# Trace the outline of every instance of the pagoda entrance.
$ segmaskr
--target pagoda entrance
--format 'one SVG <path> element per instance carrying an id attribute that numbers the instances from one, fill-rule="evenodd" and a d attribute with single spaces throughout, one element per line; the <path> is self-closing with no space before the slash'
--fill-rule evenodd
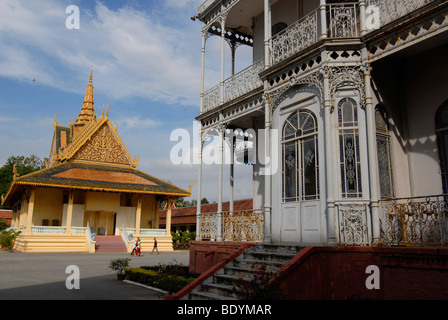
<path id="1" fill-rule="evenodd" d="M 106 235 L 115 235 L 116 217 L 116 213 L 109 212 L 95 211 L 85 212 L 84 219 L 84 227 L 87 227 L 88 222 L 90 227 L 95 234 L 99 236 Z"/>

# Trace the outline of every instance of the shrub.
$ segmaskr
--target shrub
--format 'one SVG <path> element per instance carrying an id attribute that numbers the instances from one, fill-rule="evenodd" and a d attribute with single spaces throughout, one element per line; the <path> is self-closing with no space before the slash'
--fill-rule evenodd
<path id="1" fill-rule="evenodd" d="M 132 281 L 140 283 L 167 291 L 169 294 L 173 294 L 177 292 L 194 280 L 194 277 L 183 277 L 171 274 L 160 273 L 155 271 L 141 268 L 127 268 L 125 271 L 127 278 Z"/>
<path id="2" fill-rule="evenodd" d="M 117 274 L 123 274 L 126 267 L 127 268 L 129 266 L 129 262 L 132 260 L 129 258 L 118 258 L 120 259 L 111 260 L 109 267 L 112 270 L 117 272 Z"/>

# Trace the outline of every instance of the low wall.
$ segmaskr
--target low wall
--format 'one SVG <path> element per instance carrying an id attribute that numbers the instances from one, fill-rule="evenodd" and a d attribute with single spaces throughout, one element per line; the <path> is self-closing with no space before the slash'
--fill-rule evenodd
<path id="1" fill-rule="evenodd" d="M 415 299 L 419 300 L 432 299 L 448 299 L 448 249 L 416 248 L 345 247 L 308 247 L 302 251 L 282 268 L 278 278 L 280 285 L 279 290 L 287 294 L 287 299 L 339 300 L 354 299 L 376 299 L 380 300 Z M 369 265 L 378 267 L 377 271 L 368 270 Z M 375 284 L 377 288 L 368 289 L 366 284 Z"/>
<path id="2" fill-rule="evenodd" d="M 243 242 L 227 242 L 205 241 L 194 241 L 190 243 L 190 257 L 189 268 L 191 273 L 201 274 L 214 266 L 219 263 L 225 260 L 235 253 L 240 251 L 243 248 L 248 248 L 254 245 L 253 243 Z"/>
<path id="3" fill-rule="evenodd" d="M 13 250 L 17 252 L 34 252 L 39 253 L 46 252 L 44 253 L 51 252 L 57 253 L 64 252 L 89 252 L 89 246 L 88 246 L 85 234 L 74 234 L 70 235 L 62 234 L 20 234 L 16 239 Z"/>

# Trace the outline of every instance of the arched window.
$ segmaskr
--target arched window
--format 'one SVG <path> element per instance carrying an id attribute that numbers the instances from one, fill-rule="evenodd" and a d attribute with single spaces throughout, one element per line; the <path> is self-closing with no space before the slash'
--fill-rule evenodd
<path id="1" fill-rule="evenodd" d="M 389 128 L 388 119 L 387 115 L 385 111 L 382 107 L 378 106 L 375 110 L 376 137 L 377 143 L 378 167 L 379 173 L 380 191 L 381 197 L 393 197 L 394 195 L 393 170 L 392 163 L 390 136 Z"/>
<path id="2" fill-rule="evenodd" d="M 360 154 L 359 145 L 359 133 L 358 110 L 356 101 L 350 98 L 344 98 L 339 102 L 338 107 L 339 142 L 340 152 L 340 162 L 341 178 L 342 196 L 345 198 L 362 197 L 361 174 Z"/>
<path id="3" fill-rule="evenodd" d="M 448 193 L 448 131 L 448 99 L 440 106 L 436 113 L 435 121 L 437 137 L 439 153 L 441 173 L 442 179 L 443 193 L 446 194 Z"/>
<path id="4" fill-rule="evenodd" d="M 314 200 L 319 199 L 319 186 L 318 179 L 319 175 L 318 156 L 318 139 L 317 135 L 318 131 L 317 121 L 314 113 L 308 110 L 300 110 L 291 114 L 287 119 L 283 127 L 282 140 L 282 151 L 283 163 L 282 167 L 283 185 L 282 193 L 284 202 L 295 201 Z"/>

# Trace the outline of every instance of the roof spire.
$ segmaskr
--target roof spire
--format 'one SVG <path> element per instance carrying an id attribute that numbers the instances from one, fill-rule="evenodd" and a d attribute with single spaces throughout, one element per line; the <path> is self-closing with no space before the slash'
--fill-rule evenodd
<path id="1" fill-rule="evenodd" d="M 90 74 L 89 83 L 87 86 L 86 91 L 84 102 L 80 112 L 75 122 L 75 128 L 79 130 L 87 123 L 91 121 L 96 119 L 96 116 L 94 106 L 94 100 L 93 95 L 94 97 L 93 76 L 93 67 L 92 65 Z"/>

